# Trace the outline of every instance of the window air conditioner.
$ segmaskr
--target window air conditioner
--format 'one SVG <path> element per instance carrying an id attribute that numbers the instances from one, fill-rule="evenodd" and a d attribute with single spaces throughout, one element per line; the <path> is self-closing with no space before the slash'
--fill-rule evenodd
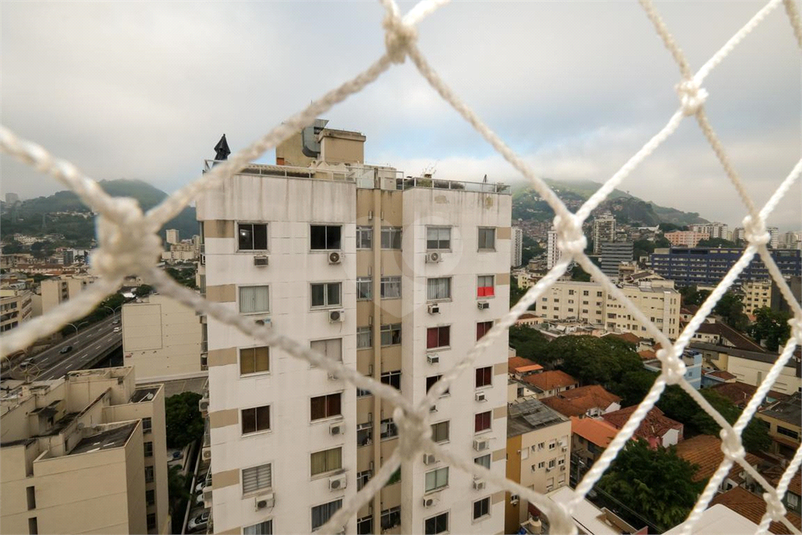
<path id="1" fill-rule="evenodd" d="M 342 256 L 340 252 L 330 252 L 328 256 L 328 263 L 331 264 L 340 264 L 342 259 Z"/>
<path id="2" fill-rule="evenodd" d="M 202 459 L 203 461 L 207 461 L 211 460 L 212 455 L 211 450 L 210 448 L 207 448 L 202 451 Z"/>
<path id="3" fill-rule="evenodd" d="M 431 314 L 439 314 L 440 312 L 440 305 L 438 304 L 429 304 L 428 307 L 428 313 Z"/>
<path id="4" fill-rule="evenodd" d="M 330 425 L 329 430 L 330 434 L 333 435 L 339 435 L 344 434 L 345 430 L 345 423 L 343 422 L 338 422 Z"/>
<path id="5" fill-rule="evenodd" d="M 476 392 L 475 395 L 475 401 L 480 402 L 485 402 L 486 400 L 486 393 L 484 392 Z"/>
<path id="6" fill-rule="evenodd" d="M 427 356 L 427 360 L 429 364 L 437 364 L 440 362 L 440 358 L 438 354 L 428 354 Z"/>
<path id="7" fill-rule="evenodd" d="M 337 310 L 333 310 L 329 311 L 329 319 L 330 323 L 342 323 L 344 320 L 344 310 L 341 309 Z"/>
<path id="8" fill-rule="evenodd" d="M 342 474 L 329 478 L 329 489 L 333 491 L 345 489 L 347 485 L 346 484 L 347 480 L 346 479 L 346 474 Z"/>
<path id="9" fill-rule="evenodd" d="M 210 402 L 208 397 L 204 397 L 199 400 L 199 411 L 202 412 L 206 412 L 208 411 Z"/>
<path id="10" fill-rule="evenodd" d="M 475 451 L 479 451 L 480 452 L 489 449 L 489 441 L 484 439 L 477 439 L 473 441 L 473 447 Z"/>
<path id="11" fill-rule="evenodd" d="M 275 505 L 274 493 L 258 496 L 255 499 L 255 506 L 257 511 L 262 509 L 271 508 Z"/>
<path id="12" fill-rule="evenodd" d="M 442 261 L 442 254 L 438 252 L 428 252 L 426 255 L 426 263 L 438 263 Z"/>
<path id="13" fill-rule="evenodd" d="M 489 309 L 489 302 L 485 301 L 479 301 L 477 304 L 478 309 L 480 310 Z"/>
<path id="14" fill-rule="evenodd" d="M 510 497 L 510 504 L 513 505 L 517 505 L 519 502 L 519 496 L 516 494 L 512 494 Z"/>
<path id="15" fill-rule="evenodd" d="M 437 463 L 438 461 L 434 455 L 428 454 L 424 454 L 423 463 L 426 465 L 432 465 Z"/>
<path id="16" fill-rule="evenodd" d="M 437 504 L 439 500 L 437 496 L 433 495 L 429 495 L 431 496 L 424 496 L 423 501 L 423 507 L 428 508 L 432 507 Z"/>
<path id="17" fill-rule="evenodd" d="M 476 490 L 480 491 L 485 490 L 486 486 L 486 482 L 480 479 L 476 479 L 474 480 L 473 481 L 473 489 Z"/>
<path id="18" fill-rule="evenodd" d="M 254 266 L 263 267 L 268 266 L 269 264 L 269 257 L 265 255 L 258 255 L 253 258 L 254 262 Z"/>
<path id="19" fill-rule="evenodd" d="M 272 322 L 271 318 L 261 318 L 263 319 L 259 319 L 255 320 L 255 323 L 260 326 L 272 327 Z"/>

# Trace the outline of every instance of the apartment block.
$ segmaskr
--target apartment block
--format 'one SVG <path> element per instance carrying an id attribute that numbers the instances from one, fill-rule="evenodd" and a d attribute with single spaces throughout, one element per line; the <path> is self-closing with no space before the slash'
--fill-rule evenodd
<path id="1" fill-rule="evenodd" d="M 547 234 L 547 269 L 551 269 L 559 260 L 561 256 L 561 251 L 558 247 L 558 238 L 557 231 L 553 230 L 549 230 Z"/>
<path id="2" fill-rule="evenodd" d="M 511 267 L 518 267 L 522 265 L 523 253 L 523 230 L 518 227 L 512 227 L 511 248 Z"/>
<path id="3" fill-rule="evenodd" d="M 633 242 L 625 242 L 603 242 L 601 245 L 601 269 L 603 273 L 614 280 L 618 279 L 619 270 L 619 266 L 623 263 L 633 262 L 634 246 Z"/>
<path id="4" fill-rule="evenodd" d="M 542 494 L 568 485 L 571 454 L 571 421 L 548 407 L 536 399 L 522 399 L 509 403 L 507 418 L 507 457 L 506 478 Z M 518 533 L 520 525 L 529 519 L 529 502 L 518 496 L 507 493 L 504 533 Z"/>
<path id="5" fill-rule="evenodd" d="M 698 224 L 690 225 L 690 231 L 702 234 L 707 234 L 710 238 L 730 240 L 732 238 L 732 234 L 729 230 L 727 224 L 718 222 L 714 222 L 712 223 Z"/>
<path id="6" fill-rule="evenodd" d="M 55 534 L 60 533 L 169 533 L 168 494 L 164 401 L 163 386 L 136 388 L 133 368 L 122 367 L 72 372 L 62 379 L 29 383 L 6 381 L 0 401 L 0 487 L 3 499 L 0 503 L 0 527 L 3 533 Z"/>
<path id="7" fill-rule="evenodd" d="M 511 197 L 507 186 L 409 177 L 392 168 L 363 165 L 365 135 L 327 128 L 322 120 L 276 147 L 278 165 L 253 165 L 198 198 L 197 212 L 202 228 L 204 253 L 200 276 L 206 297 L 385 384 L 394 386 L 413 404 L 508 311 Z M 319 528 L 378 471 L 399 445 L 392 405 L 274 347 L 270 347 L 208 317 L 209 417 L 213 476 L 212 513 L 214 533 L 308 533 Z M 423 456 L 402 468 L 343 528 L 346 533 L 498 533 L 503 530 L 504 492 L 493 492 L 433 456 Z M 473 458 L 500 476 L 505 471 L 507 337 L 505 333 L 476 363 L 469 376 L 460 378 L 437 402 L 430 413 L 434 439 L 462 457 Z"/>
<path id="8" fill-rule="evenodd" d="M 594 219 L 593 222 L 592 236 L 593 242 L 593 254 L 600 254 L 601 252 L 602 243 L 610 243 L 616 241 L 616 221 L 613 215 L 609 213 L 605 213 Z"/>
<path id="9" fill-rule="evenodd" d="M 772 301 L 772 279 L 764 279 L 766 280 L 745 281 L 741 286 L 741 291 L 744 297 L 743 300 L 745 312 L 750 314 L 754 313 L 758 309 L 766 307 L 770 308 Z"/>
<path id="10" fill-rule="evenodd" d="M 25 290 L 1 289 L 0 292 L 0 332 L 4 332 L 14 328 L 31 318 L 33 314 L 32 293 Z"/>
<path id="11" fill-rule="evenodd" d="M 124 363 L 128 366 L 135 366 L 139 383 L 204 376 L 207 372 L 201 358 L 202 328 L 201 319 L 193 309 L 165 296 L 154 294 L 122 306 L 122 326 Z"/>
<path id="12" fill-rule="evenodd" d="M 665 238 L 670 242 L 672 246 L 685 247 L 696 247 L 699 241 L 709 239 L 710 235 L 704 232 L 686 231 L 674 231 L 672 232 L 668 232 L 664 234 Z"/>
<path id="13" fill-rule="evenodd" d="M 599 284 L 594 282 L 558 281 L 548 289 L 536 304 L 536 314 L 544 318 L 558 320 L 574 320 L 603 326 L 611 332 L 631 332 L 640 336 L 645 334 L 646 328 L 636 319 L 625 305 L 614 298 Z M 674 339 L 679 335 L 679 322 L 680 294 L 674 289 L 671 281 L 661 280 L 655 280 L 634 284 L 623 284 L 618 287 L 631 302 L 669 338 Z"/>
<path id="14" fill-rule="evenodd" d="M 75 275 L 73 276 L 61 276 L 41 281 L 42 313 L 46 314 L 63 302 L 76 297 L 79 293 L 96 280 L 96 277 L 89 275 Z"/>

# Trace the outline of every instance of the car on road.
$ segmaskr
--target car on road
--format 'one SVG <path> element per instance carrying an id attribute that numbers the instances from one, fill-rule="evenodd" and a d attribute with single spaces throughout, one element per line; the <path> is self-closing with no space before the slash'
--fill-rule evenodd
<path id="1" fill-rule="evenodd" d="M 120 320 L 119 319 L 115 319 L 112 323 L 113 325 L 117 325 L 120 324 Z"/>
<path id="2" fill-rule="evenodd" d="M 72 351 L 73 347 L 71 346 L 67 346 L 63 348 L 62 348 L 59 353 L 64 354 L 68 353 L 68 352 Z"/>
<path id="3" fill-rule="evenodd" d="M 34 358 L 29 358 L 21 362 L 19 366 L 21 370 L 25 370 L 30 366 L 36 363 Z"/>
<path id="4" fill-rule="evenodd" d="M 113 331 L 114 333 L 118 333 L 121 332 L 121 327 L 114 327 Z"/>
<path id="5" fill-rule="evenodd" d="M 207 527 L 209 518 L 209 511 L 206 511 L 193 518 L 188 522 L 187 527 L 188 531 L 199 531 L 204 529 Z"/>

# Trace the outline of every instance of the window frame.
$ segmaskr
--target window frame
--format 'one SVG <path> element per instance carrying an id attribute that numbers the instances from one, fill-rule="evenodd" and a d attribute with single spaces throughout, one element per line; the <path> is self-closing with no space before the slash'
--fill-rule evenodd
<path id="1" fill-rule="evenodd" d="M 356 350 L 365 349 L 369 349 L 373 348 L 373 326 L 358 326 L 356 330 Z M 368 345 L 364 345 L 364 341 L 365 335 L 367 335 Z"/>
<path id="2" fill-rule="evenodd" d="M 484 227 L 480 226 L 477 230 L 477 252 L 496 252 L 496 246 L 495 248 L 497 234 L 496 227 Z M 482 241 L 482 232 L 490 231 L 490 235 L 492 236 L 491 242 L 492 241 L 491 247 L 483 247 Z"/>
<path id="3" fill-rule="evenodd" d="M 357 277 L 356 282 L 356 301 L 371 301 L 373 298 L 373 276 L 364 276 L 362 277 Z M 364 285 L 367 285 L 367 289 L 365 289 Z"/>
<path id="4" fill-rule="evenodd" d="M 450 333 L 451 325 L 440 325 L 426 328 L 426 350 L 444 350 L 450 348 L 451 331 Z M 436 331 L 436 345 L 430 347 L 430 338 L 434 331 Z M 445 337 L 443 334 L 445 331 Z"/>
<path id="5" fill-rule="evenodd" d="M 491 509 L 490 497 L 488 496 L 472 502 L 472 522 L 478 522 L 482 521 L 491 516 Z M 476 517 L 477 508 L 476 510 L 477 505 L 482 504 L 484 501 L 485 507 L 485 512 Z"/>
<path id="6" fill-rule="evenodd" d="M 485 433 L 492 431 L 492 410 L 490 411 L 486 411 L 475 413 L 474 434 L 478 434 Z M 486 414 L 487 416 L 488 423 L 487 427 L 479 428 L 481 422 L 483 425 L 483 421 Z"/>
<path id="7" fill-rule="evenodd" d="M 451 242 L 453 241 L 452 230 L 451 226 L 426 225 L 426 251 L 452 251 Z M 429 237 L 430 230 L 438 230 L 438 236 L 435 240 L 431 240 Z M 439 236 L 439 231 L 444 230 L 448 232 L 448 236 L 445 240 Z M 436 247 L 431 247 L 431 241 L 436 241 Z M 442 242 L 447 240 L 447 247 L 442 247 Z"/>
<path id="8" fill-rule="evenodd" d="M 273 518 L 248 526 L 243 526 L 242 530 L 242 535 L 274 535 L 273 524 Z M 263 529 L 257 529 L 261 527 Z"/>
<path id="9" fill-rule="evenodd" d="M 271 403 L 266 405 L 263 405 L 241 408 L 239 412 L 239 419 L 241 436 L 244 437 L 258 434 L 267 433 L 272 431 L 272 407 Z M 245 432 L 245 411 L 254 411 L 254 421 L 255 431 Z M 264 409 L 267 408 L 267 413 L 268 427 L 265 429 L 259 429 L 259 409 Z"/>
<path id="10" fill-rule="evenodd" d="M 343 502 L 343 498 L 340 498 L 313 506 L 310 508 L 310 519 L 311 533 L 317 530 L 327 523 L 338 510 L 342 508 Z M 315 525 L 315 510 L 322 507 L 326 507 L 334 510 L 327 510 L 328 517 L 316 526 Z M 339 504 L 335 508 L 331 504 Z"/>
<path id="11" fill-rule="evenodd" d="M 398 345 L 401 345 L 402 341 L 402 323 L 396 323 L 394 324 L 384 324 L 380 326 L 380 339 L 381 347 L 386 347 Z M 387 344 L 384 343 L 384 334 L 389 332 L 391 339 L 391 343 Z M 393 336 L 393 332 L 397 332 L 397 341 Z"/>
<path id="12" fill-rule="evenodd" d="M 401 505 L 385 509 L 380 512 L 380 527 L 384 530 L 388 530 L 398 526 L 401 524 Z M 389 522 L 385 523 L 384 521 L 386 515 L 388 521 L 392 519 L 396 519 L 396 522 L 392 524 Z"/>
<path id="13" fill-rule="evenodd" d="M 238 365 L 240 377 L 248 377 L 258 375 L 266 375 L 271 373 L 271 369 L 270 346 L 255 346 L 253 347 L 246 347 L 238 348 Z M 243 373 L 243 351 L 253 351 L 253 368 L 255 371 L 247 373 Z M 267 349 L 267 370 L 256 370 L 257 360 L 256 351 L 262 349 Z"/>
<path id="14" fill-rule="evenodd" d="M 432 277 L 427 279 L 427 302 L 435 302 L 452 301 L 452 277 Z M 447 297 L 432 297 L 430 294 L 430 283 L 437 281 L 447 281 Z"/>
<path id="15" fill-rule="evenodd" d="M 270 308 L 271 310 L 270 302 L 271 300 L 270 285 L 250 284 L 242 285 L 237 287 L 237 308 L 240 315 L 259 315 L 270 314 Z M 243 301 L 242 291 L 251 288 L 267 288 L 267 310 L 261 310 L 246 312 L 242 311 L 242 305 Z"/>
<path id="16" fill-rule="evenodd" d="M 380 382 L 387 385 L 395 388 L 400 391 L 401 387 L 401 370 L 389 370 L 391 371 L 382 372 L 380 375 Z M 397 386 L 393 383 L 397 382 L 399 384 Z M 387 381 L 384 380 L 387 379 Z"/>
<path id="17" fill-rule="evenodd" d="M 236 226 L 236 240 L 237 252 L 249 253 L 252 252 L 269 252 L 269 222 L 259 222 L 237 221 Z M 241 227 L 245 225 L 250 226 L 251 240 L 252 248 L 242 248 L 240 232 Z M 265 227 L 264 243 L 265 247 L 263 248 L 256 248 L 256 241 L 254 229 L 257 225 Z"/>
<path id="18" fill-rule="evenodd" d="M 356 250 L 371 250 L 373 247 L 373 226 L 368 226 L 360 225 L 356 227 Z M 369 242 L 367 246 L 364 245 L 365 242 Z"/>
<path id="19" fill-rule="evenodd" d="M 343 339 L 340 337 L 335 337 L 333 338 L 326 338 L 322 339 L 310 340 L 309 345 L 310 349 L 315 350 L 323 354 L 327 357 L 336 362 L 343 363 Z M 315 344 L 323 343 L 327 345 L 332 342 L 339 342 L 339 360 L 329 357 L 328 350 L 322 351 L 319 349 L 315 349 Z M 316 368 L 317 366 L 311 363 L 310 364 L 310 368 Z"/>
<path id="20" fill-rule="evenodd" d="M 343 446 L 336 446 L 336 447 L 310 452 L 309 456 L 310 464 L 310 469 L 309 471 L 311 479 L 318 479 L 329 476 L 341 470 L 343 466 Z M 314 455 L 319 455 L 322 454 L 326 454 L 324 471 L 318 472 L 314 472 L 314 464 L 312 460 Z M 329 452 L 333 452 L 335 451 L 339 451 L 339 466 L 335 467 L 328 467 L 328 456 Z"/>
<path id="21" fill-rule="evenodd" d="M 398 299 L 402 298 L 402 276 L 387 276 L 385 277 L 381 277 L 380 286 L 380 296 L 382 300 Z M 397 295 L 388 296 L 386 291 L 385 286 L 392 288 L 397 286 Z"/>
<path id="22" fill-rule="evenodd" d="M 438 492 L 449 487 L 449 467 L 445 466 L 424 472 L 424 495 L 431 493 Z M 429 475 L 434 474 L 434 486 L 429 489 L 428 483 Z M 445 483 L 439 482 L 441 473 L 445 473 Z"/>
<path id="23" fill-rule="evenodd" d="M 479 274 L 476 279 L 477 283 L 477 289 L 476 293 L 477 299 L 489 299 L 495 297 L 495 274 Z M 485 278 L 490 277 L 490 286 L 485 285 L 485 286 L 480 285 L 484 282 L 488 282 L 481 279 Z"/>
<path id="24" fill-rule="evenodd" d="M 381 228 L 381 234 L 380 245 L 382 250 L 401 250 L 402 248 L 403 227 L 383 226 Z M 385 246 L 385 239 L 386 237 L 388 246 Z"/>
<path id="25" fill-rule="evenodd" d="M 492 463 L 492 456 L 490 453 L 483 455 L 474 458 L 474 463 L 478 465 L 482 466 L 489 470 L 491 469 Z M 479 461 L 484 459 L 486 458 L 487 460 L 487 464 L 485 465 L 484 461 L 480 462 Z"/>
<path id="26" fill-rule="evenodd" d="M 486 335 L 492 328 L 495 321 L 489 320 L 487 321 L 477 322 L 476 327 L 476 341 L 478 341 Z"/>
<path id="27" fill-rule="evenodd" d="M 445 533 L 449 533 L 450 523 L 450 511 L 445 511 L 424 519 L 424 526 L 423 535 L 439 535 Z M 438 521 L 441 517 L 445 517 L 445 526 L 443 530 L 437 531 L 438 527 Z M 429 531 L 429 522 L 434 522 L 434 531 Z"/>
<path id="28" fill-rule="evenodd" d="M 256 465 L 250 466 L 240 469 L 240 487 L 242 492 L 242 496 L 249 496 L 263 491 L 267 489 L 272 489 L 274 486 L 272 461 Z M 245 472 L 249 470 L 257 470 L 256 475 L 256 485 L 253 489 L 246 490 L 245 483 Z M 265 486 L 259 486 L 259 474 L 258 470 L 265 467 L 269 467 L 269 484 Z"/>
<path id="29" fill-rule="evenodd" d="M 339 392 L 310 397 L 310 423 L 314 423 L 322 421 L 326 421 L 343 417 L 342 410 L 342 391 Z M 314 415 L 314 401 L 322 399 L 324 415 L 316 418 Z M 339 409 L 337 413 L 330 412 L 337 409 Z M 336 399 L 336 404 L 334 401 Z"/>
<path id="30" fill-rule="evenodd" d="M 441 444 L 450 442 L 450 420 L 446 420 L 437 422 L 430 424 L 432 432 L 432 436 L 431 440 L 436 443 Z M 438 432 L 444 428 L 445 430 L 445 438 L 440 438 L 438 441 Z"/>
<path id="31" fill-rule="evenodd" d="M 485 367 L 481 367 L 475 368 L 475 389 L 481 389 L 485 388 L 492 387 L 493 381 L 493 366 L 487 366 Z M 485 375 L 489 375 L 489 381 L 480 384 L 480 372 L 482 375 L 482 380 L 486 379 Z"/>
<path id="32" fill-rule="evenodd" d="M 342 251 L 343 224 L 310 223 L 309 230 L 309 251 L 315 251 L 329 252 L 332 251 Z M 323 227 L 325 230 L 324 238 L 325 246 L 324 248 L 319 248 L 313 247 L 313 238 L 312 233 L 314 227 Z M 339 247 L 329 247 L 329 238 L 328 236 L 329 228 L 338 228 L 340 233 L 339 240 Z"/>
<path id="33" fill-rule="evenodd" d="M 310 310 L 322 310 L 342 307 L 343 298 L 342 281 L 322 281 L 320 282 L 310 282 Z M 323 290 L 324 304 L 320 305 L 315 305 L 314 302 L 315 295 L 314 294 L 314 286 L 323 286 Z M 338 288 L 338 303 L 334 304 L 328 302 L 330 297 L 329 292 L 329 285 L 336 285 Z"/>

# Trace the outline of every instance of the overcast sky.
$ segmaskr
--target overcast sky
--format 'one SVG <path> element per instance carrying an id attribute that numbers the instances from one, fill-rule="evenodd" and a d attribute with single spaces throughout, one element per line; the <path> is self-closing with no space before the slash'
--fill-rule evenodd
<path id="1" fill-rule="evenodd" d="M 377 2 L 79 2 L 2 2 L 2 123 L 72 162 L 95 179 L 139 178 L 170 193 L 196 176 L 222 133 L 226 133 L 232 150 L 239 149 L 327 91 L 364 69 L 383 53 L 382 10 Z M 542 176 L 563 180 L 578 179 L 606 180 L 664 124 L 679 105 L 674 89 L 680 73 L 637 2 L 456 2 L 441 8 L 420 25 L 420 47 L 442 76 L 510 146 L 527 158 Z M 757 203 L 762 205 L 799 159 L 802 151 L 800 56 L 782 6 L 773 12 L 707 79 L 709 117 Z M 366 158 L 369 163 L 391 164 L 413 175 L 433 166 L 439 178 L 517 182 L 522 178 L 427 85 L 408 60 L 325 115 L 332 127 L 362 131 L 367 136 Z M 746 211 L 694 121 L 685 120 L 677 133 L 627 179 L 621 189 L 662 205 L 699 213 L 704 217 L 738 226 Z M 761 7 L 762 2 L 657 2 L 667 24 L 696 70 Z M 1 190 L 29 198 L 63 189 L 55 181 L 3 158 Z M 770 219 L 783 230 L 801 230 L 802 192 L 799 181 Z M 272 151 L 260 161 L 273 163 Z"/>

